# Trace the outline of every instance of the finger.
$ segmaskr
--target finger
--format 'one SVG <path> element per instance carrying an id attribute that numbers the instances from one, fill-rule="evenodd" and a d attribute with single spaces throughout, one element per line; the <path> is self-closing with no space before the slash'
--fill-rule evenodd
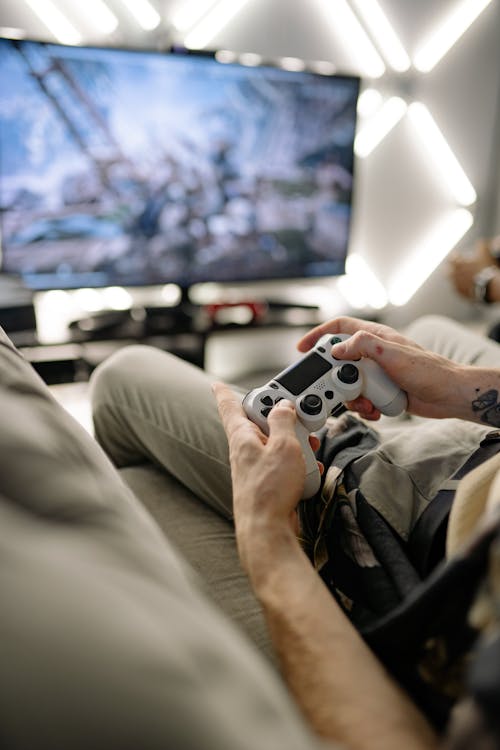
<path id="1" fill-rule="evenodd" d="M 417 345 L 399 336 L 388 339 L 382 338 L 371 331 L 363 330 L 357 332 L 348 339 L 333 346 L 331 352 L 334 357 L 338 359 L 347 359 L 356 360 L 363 357 L 367 357 L 375 361 L 386 369 L 396 357 L 401 357 L 403 352 L 407 354 L 412 347 L 420 349 Z"/>
<path id="2" fill-rule="evenodd" d="M 280 439 L 291 436 L 296 437 L 295 429 L 296 419 L 295 405 L 287 399 L 282 399 L 273 407 L 268 417 L 269 431 L 269 442 L 275 442 Z"/>
<path id="3" fill-rule="evenodd" d="M 321 442 L 319 438 L 315 435 L 311 434 L 310 436 L 309 434 L 309 443 L 313 452 L 316 452 L 319 448 L 321 444 Z"/>
<path id="4" fill-rule="evenodd" d="M 370 400 L 363 396 L 351 401 L 345 403 L 349 410 L 356 412 L 364 419 L 375 421 L 381 418 L 381 412 L 373 404 Z"/>
<path id="5" fill-rule="evenodd" d="M 212 387 L 223 426 L 229 439 L 232 437 L 237 430 L 247 430 L 253 433 L 255 432 L 255 426 L 247 417 L 241 404 L 241 398 L 232 391 L 228 386 L 223 383 L 214 383 Z"/>
<path id="6" fill-rule="evenodd" d="M 298 350 L 303 352 L 307 351 L 324 335 L 328 333 L 336 334 L 337 333 L 353 333 L 364 326 L 371 326 L 370 322 L 364 321 L 346 316 L 342 316 L 323 323 L 317 326 L 303 336 L 297 344 Z"/>

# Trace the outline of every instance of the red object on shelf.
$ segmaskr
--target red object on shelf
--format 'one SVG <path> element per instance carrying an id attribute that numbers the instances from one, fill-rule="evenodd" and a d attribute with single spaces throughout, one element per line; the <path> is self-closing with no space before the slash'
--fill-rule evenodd
<path id="1" fill-rule="evenodd" d="M 238 308 L 247 308 L 251 314 L 253 323 L 264 318 L 268 310 L 268 306 L 265 302 L 257 301 L 239 301 L 237 302 L 231 302 L 211 303 L 204 306 L 204 310 L 208 316 L 212 323 L 216 323 L 222 312 Z"/>

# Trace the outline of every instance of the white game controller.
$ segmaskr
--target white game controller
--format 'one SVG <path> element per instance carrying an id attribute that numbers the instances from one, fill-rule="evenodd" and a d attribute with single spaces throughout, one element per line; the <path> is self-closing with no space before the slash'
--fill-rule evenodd
<path id="1" fill-rule="evenodd" d="M 393 383 L 376 362 L 368 358 L 363 358 L 357 361 L 335 359 L 330 353 L 333 345 L 350 337 L 344 334 L 325 334 L 302 359 L 287 368 L 263 386 L 252 390 L 244 397 L 243 407 L 249 419 L 255 423 L 267 434 L 268 430 L 267 416 L 278 400 L 287 399 L 294 403 L 297 415 L 296 433 L 302 448 L 306 464 L 306 476 L 303 498 L 312 497 L 319 489 L 321 480 L 316 458 L 309 444 L 309 434 L 318 430 L 323 426 L 327 418 L 341 408 L 346 401 L 350 401 L 362 395 L 369 399 L 379 411 L 388 416 L 397 416 L 407 409 L 407 394 Z"/>

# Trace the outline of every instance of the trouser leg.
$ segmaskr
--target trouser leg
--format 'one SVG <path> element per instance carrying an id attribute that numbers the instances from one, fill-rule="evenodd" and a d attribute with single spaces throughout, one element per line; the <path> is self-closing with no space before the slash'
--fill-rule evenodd
<path id="1" fill-rule="evenodd" d="M 92 379 L 93 413 L 96 437 L 119 468 L 149 461 L 164 468 L 197 496 L 227 518 L 232 516 L 231 481 L 226 438 L 217 411 L 211 388 L 212 378 L 200 369 L 170 354 L 151 347 L 133 346 L 121 350 L 99 367 Z"/>
<path id="2" fill-rule="evenodd" d="M 422 346 L 455 361 L 465 364 L 484 366 L 500 366 L 500 344 L 480 334 L 473 332 L 463 325 L 451 319 L 436 315 L 428 315 L 417 319 L 405 331 L 405 335 Z"/>
<path id="3" fill-rule="evenodd" d="M 164 532 L 199 574 L 211 596 L 223 611 L 246 632 L 272 662 L 275 658 L 262 612 L 239 561 L 231 517 L 232 497 L 227 442 L 210 387 L 212 379 L 201 370 L 169 354 L 153 348 L 134 346 L 122 350 L 98 368 L 92 379 L 92 400 L 96 436 L 117 467 L 137 467 L 134 471 L 128 469 L 121 474 L 154 517 Z M 151 463 L 159 466 L 177 479 L 184 487 L 161 481 L 161 475 L 151 471 Z M 137 468 L 139 464 L 147 464 L 143 472 Z M 204 502 L 199 504 L 191 492 Z"/>

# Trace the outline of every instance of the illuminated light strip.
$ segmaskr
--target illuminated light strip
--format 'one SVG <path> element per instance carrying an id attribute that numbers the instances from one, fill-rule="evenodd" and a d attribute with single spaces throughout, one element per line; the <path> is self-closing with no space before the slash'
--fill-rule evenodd
<path id="1" fill-rule="evenodd" d="M 121 0 L 122 4 L 125 5 L 138 24 L 146 31 L 151 31 L 159 26 L 161 21 L 161 17 L 154 7 L 146 0 Z"/>
<path id="2" fill-rule="evenodd" d="M 428 232 L 426 236 L 421 240 L 409 255 L 409 260 L 405 262 L 391 282 L 389 288 L 389 301 L 396 306 L 401 306 L 407 303 L 462 238 L 473 223 L 473 216 L 468 210 L 461 208 L 447 212 Z"/>
<path id="3" fill-rule="evenodd" d="M 243 53 L 239 56 L 238 61 L 243 65 L 251 67 L 259 66 L 262 62 L 262 56 L 258 54 L 254 53 Z"/>
<path id="4" fill-rule="evenodd" d="M 307 67 L 318 74 L 327 76 L 332 75 L 336 72 L 336 66 L 332 62 L 323 60 L 319 60 L 315 61 L 309 61 Z"/>
<path id="5" fill-rule="evenodd" d="M 407 110 L 407 105 L 405 101 L 399 97 L 390 97 L 356 136 L 355 140 L 354 149 L 357 156 L 361 158 L 367 157 L 391 131 L 401 119 Z"/>
<path id="6" fill-rule="evenodd" d="M 117 29 L 119 23 L 117 18 L 103 1 L 104 0 L 85 0 L 85 11 L 88 18 L 93 20 L 91 21 L 100 33 L 107 34 L 111 33 Z"/>
<path id="7" fill-rule="evenodd" d="M 25 39 L 27 35 L 25 30 L 13 27 L 5 27 L 1 26 L 0 29 L 0 37 L 4 37 L 4 38 L 20 40 Z"/>
<path id="8" fill-rule="evenodd" d="M 189 29 L 194 27 L 203 17 L 219 0 L 189 0 L 187 3 L 186 0 L 181 0 L 182 4 L 178 10 L 174 12 L 171 18 L 171 22 L 178 31 L 185 32 Z"/>
<path id="9" fill-rule="evenodd" d="M 357 107 L 357 113 L 362 117 L 370 117 L 381 107 L 383 99 L 382 94 L 374 88 L 368 88 L 363 90 L 358 98 Z"/>
<path id="10" fill-rule="evenodd" d="M 234 63 L 238 61 L 239 55 L 235 52 L 228 50 L 219 50 L 215 53 L 215 57 L 218 62 L 227 64 Z"/>
<path id="11" fill-rule="evenodd" d="M 339 278 L 337 283 L 339 290 L 349 304 L 356 309 L 362 309 L 367 307 L 371 307 L 375 309 L 381 309 L 385 307 L 388 301 L 387 294 L 384 287 L 371 270 L 364 259 L 357 254 L 351 254 L 347 257 L 346 264 L 346 275 Z"/>
<path id="12" fill-rule="evenodd" d="M 392 69 L 398 72 L 405 72 L 410 68 L 411 64 L 410 58 L 388 19 L 381 8 L 377 0 L 351 0 L 351 4 L 355 7 L 359 15 L 364 21 L 370 32 L 377 43 L 383 56 Z"/>
<path id="13" fill-rule="evenodd" d="M 57 39 L 64 44 L 77 45 L 82 42 L 82 36 L 66 17 L 54 4 L 51 0 L 25 0 L 25 2 Z"/>
<path id="14" fill-rule="evenodd" d="M 208 45 L 212 40 L 243 8 L 247 4 L 248 0 L 220 0 L 201 20 L 188 34 L 184 40 L 185 46 L 192 49 L 202 49 Z"/>
<path id="15" fill-rule="evenodd" d="M 360 68 L 364 76 L 379 78 L 385 73 L 385 65 L 354 13 L 345 0 L 321 0 L 322 11 L 327 15 L 331 27 L 341 34 L 343 39 L 348 40 L 350 53 L 356 54 Z"/>
<path id="16" fill-rule="evenodd" d="M 425 105 L 419 102 L 414 102 L 408 107 L 408 112 L 416 132 L 429 155 L 433 168 L 437 168 L 444 182 L 457 202 L 464 206 L 472 205 L 477 199 L 476 192 L 429 111 Z"/>
<path id="17" fill-rule="evenodd" d="M 301 71 L 305 70 L 306 66 L 304 61 L 298 58 L 292 57 L 283 57 L 279 59 L 279 65 L 284 69 L 291 71 Z"/>
<path id="18" fill-rule="evenodd" d="M 462 0 L 441 25 L 439 25 L 424 43 L 418 48 L 413 61 L 415 66 L 420 72 L 427 73 L 433 69 L 491 2 L 491 0 Z"/>

